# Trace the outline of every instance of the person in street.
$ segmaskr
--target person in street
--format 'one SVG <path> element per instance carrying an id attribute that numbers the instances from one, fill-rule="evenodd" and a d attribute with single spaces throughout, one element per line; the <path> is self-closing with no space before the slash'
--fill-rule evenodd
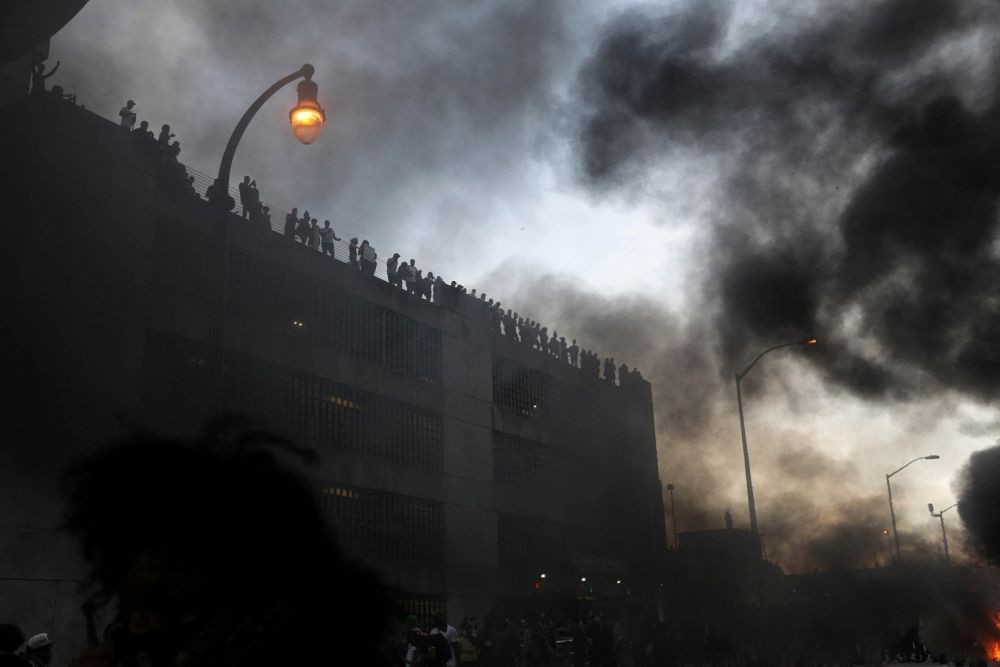
<path id="1" fill-rule="evenodd" d="M 407 634 L 407 646 L 405 658 L 405 665 L 408 667 L 422 663 L 422 649 L 426 645 L 425 636 L 418 624 L 418 620 L 416 616 L 411 614 L 406 618 Z"/>
<path id="2" fill-rule="evenodd" d="M 48 667 L 52 660 L 53 643 L 47 633 L 39 633 L 28 639 L 25 645 L 25 656 L 28 662 L 34 667 Z"/>
<path id="3" fill-rule="evenodd" d="M 135 123 L 137 116 L 134 110 L 135 104 L 134 100 L 128 100 L 125 105 L 119 110 L 120 122 L 120 126 L 126 130 L 131 131 Z"/>
<path id="4" fill-rule="evenodd" d="M 335 247 L 334 242 L 342 240 L 334 233 L 329 220 L 325 220 L 323 227 L 320 231 L 321 241 L 321 246 L 323 254 L 335 259 Z"/>
<path id="5" fill-rule="evenodd" d="M 46 73 L 44 63 L 37 63 L 31 71 L 31 94 L 39 94 L 45 91 L 45 80 L 55 74 L 61 62 L 57 60 L 56 64 L 50 71 Z"/>
<path id="6" fill-rule="evenodd" d="M 441 662 L 439 657 L 438 662 L 445 667 L 457 667 L 458 645 L 459 634 L 455 627 L 448 624 L 443 614 L 436 614 L 433 620 L 434 626 L 430 632 L 430 636 L 443 635 L 447 643 L 447 651 L 445 655 L 445 661 Z"/>
<path id="7" fill-rule="evenodd" d="M 305 466 L 319 462 L 317 453 L 263 430 L 249 420 L 230 417 L 208 423 L 199 435 L 185 439 L 131 434 L 113 441 L 72 465 L 62 479 L 68 508 L 63 527 L 78 541 L 89 564 L 87 578 L 96 598 L 114 601 L 115 626 L 106 645 L 88 647 L 76 656 L 74 667 L 178 667 L 182 665 L 224 667 L 259 667 L 344 664 L 345 651 L 366 657 L 360 664 L 386 665 L 385 649 L 394 605 L 374 574 L 344 557 L 308 477 L 291 463 L 298 458 Z"/>
<path id="8" fill-rule="evenodd" d="M 297 208 L 293 208 L 290 214 L 286 214 L 284 230 L 284 236 L 291 239 L 294 239 L 298 219 Z"/>
<path id="9" fill-rule="evenodd" d="M 21 630 L 16 624 L 4 623 L 0 625 L 0 667 L 30 667 L 30 663 L 16 654 L 18 650 L 25 641 L 25 636 Z"/>

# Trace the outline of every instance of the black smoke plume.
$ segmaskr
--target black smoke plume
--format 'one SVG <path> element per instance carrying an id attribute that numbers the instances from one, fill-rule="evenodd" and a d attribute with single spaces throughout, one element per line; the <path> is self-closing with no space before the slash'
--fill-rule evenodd
<path id="1" fill-rule="evenodd" d="M 967 66 L 970 58 L 994 72 L 998 14 L 983 3 L 928 3 L 893 0 L 823 10 L 737 42 L 736 4 L 692 2 L 664 17 L 630 17 L 611 28 L 581 76 L 589 111 L 581 128 L 580 154 L 585 178 L 597 188 L 612 187 L 676 151 L 697 151 L 716 159 L 722 174 L 720 203 L 712 213 L 706 312 L 719 330 L 718 353 L 733 364 L 763 344 L 813 333 L 825 339 L 824 351 L 810 356 L 832 380 L 865 397 L 906 397 L 944 386 L 986 398 L 996 396 L 1000 387 L 1000 350 L 986 334 L 1000 325 L 1000 308 L 991 295 L 1000 269 L 995 244 L 1000 178 L 1000 112 L 993 103 L 993 80 L 984 88 Z"/>
<path id="2" fill-rule="evenodd" d="M 973 453 L 962 472 L 958 511 L 973 543 L 987 558 L 994 562 L 1000 558 L 1000 478 L 1000 445 Z"/>
<path id="3" fill-rule="evenodd" d="M 765 8 L 750 17 L 741 3 L 687 2 L 664 14 L 636 11 L 611 24 L 579 78 L 583 109 L 577 136 L 581 178 L 597 193 L 646 188 L 671 160 L 696 157 L 719 174 L 704 220 L 708 233 L 699 288 L 700 310 L 659 347 L 672 349 L 668 358 L 707 360 L 699 375 L 665 378 L 652 371 L 654 385 L 670 384 L 673 389 L 658 392 L 658 415 L 671 396 L 702 396 L 768 345 L 816 334 L 824 344 L 804 355 L 833 385 L 869 401 L 902 401 L 950 390 L 984 400 L 1000 395 L 1000 351 L 994 333 L 1000 325 L 1000 302 L 994 297 L 1000 265 L 996 208 L 1000 199 L 1000 113 L 996 97 L 1000 12 L 989 2 L 941 3 L 888 0 L 847 5 L 787 5 L 779 20 Z M 768 521 L 780 531 L 798 531 L 799 543 L 786 553 L 795 568 L 856 565 L 880 551 L 877 538 L 854 529 L 860 514 L 880 529 L 885 522 L 878 497 L 846 498 L 829 480 L 830 470 L 822 459 L 785 478 L 787 500 Z M 666 466 L 686 472 L 723 417 L 702 408 L 691 413 L 680 433 L 667 424 Z M 577 309 L 575 318 L 609 321 L 597 299 L 591 309 Z M 613 347 L 635 333 L 618 327 L 604 339 Z M 844 475 L 866 472 L 847 464 L 834 472 Z M 781 380 L 764 372 L 765 381 L 773 390 Z"/>

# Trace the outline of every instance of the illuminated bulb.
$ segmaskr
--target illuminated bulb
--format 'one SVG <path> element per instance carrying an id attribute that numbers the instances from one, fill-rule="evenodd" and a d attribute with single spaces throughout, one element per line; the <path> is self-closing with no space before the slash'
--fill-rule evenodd
<path id="1" fill-rule="evenodd" d="M 290 119 L 296 138 L 303 144 L 311 144 L 319 135 L 326 116 L 318 105 L 304 101 L 290 111 Z"/>
<path id="2" fill-rule="evenodd" d="M 545 579 L 546 578 L 546 574 L 545 573 L 541 573 L 540 576 L 541 579 Z"/>
<path id="3" fill-rule="evenodd" d="M 581 582 L 585 582 L 587 581 L 586 577 L 581 577 Z"/>

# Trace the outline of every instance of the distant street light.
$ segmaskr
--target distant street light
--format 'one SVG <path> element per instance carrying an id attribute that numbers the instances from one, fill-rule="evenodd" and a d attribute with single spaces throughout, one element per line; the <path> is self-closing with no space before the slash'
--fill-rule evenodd
<path id="1" fill-rule="evenodd" d="M 901 555 L 896 520 L 894 510 L 890 478 L 915 462 L 922 460 L 936 460 L 940 458 L 937 454 L 924 456 L 915 458 L 886 476 L 886 480 L 891 518 L 896 554 L 896 562 L 901 564 Z"/>
<path id="2" fill-rule="evenodd" d="M 745 377 L 761 358 L 770 352 L 786 347 L 803 345 L 810 346 L 818 344 L 816 338 L 803 339 L 774 346 L 763 351 L 741 372 L 735 374 L 740 424 L 746 477 L 751 532 L 755 537 L 759 535 L 757 518 L 752 483 L 750 463 L 747 442 L 742 404 L 741 387 L 741 381 Z"/>
<path id="3" fill-rule="evenodd" d="M 670 495 L 671 511 L 671 518 L 673 530 L 674 542 L 675 551 L 678 547 L 678 532 L 675 509 L 674 498 L 674 485 L 671 483 L 667 483 L 666 488 Z"/>
<path id="4" fill-rule="evenodd" d="M 931 517 L 940 519 L 942 534 L 945 559 L 948 564 L 951 564 L 948 544 L 945 526 L 944 517 L 945 512 L 957 507 L 957 503 L 942 510 L 935 515 L 933 503 L 928 503 L 928 507 Z"/>

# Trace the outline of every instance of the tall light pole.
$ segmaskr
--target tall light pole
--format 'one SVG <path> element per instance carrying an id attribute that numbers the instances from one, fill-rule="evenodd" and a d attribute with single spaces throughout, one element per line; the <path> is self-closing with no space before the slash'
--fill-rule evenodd
<path id="1" fill-rule="evenodd" d="M 229 273 L 229 213 L 236 205 L 229 193 L 229 183 L 232 164 L 237 147 L 248 125 L 265 102 L 286 85 L 299 79 L 304 79 L 297 85 L 298 103 L 289 111 L 289 119 L 296 137 L 302 144 L 310 144 L 316 139 L 325 120 L 325 112 L 317 101 L 318 85 L 311 80 L 315 70 L 311 64 L 304 64 L 300 69 L 281 78 L 264 91 L 246 110 L 234 129 L 227 143 L 220 164 L 218 174 L 207 195 L 218 216 L 213 237 L 214 252 L 221 258 L 220 264 L 221 276 L 217 279 L 220 290 L 218 309 L 220 316 L 213 332 L 214 344 L 219 372 L 216 396 L 219 415 L 225 410 L 225 346 Z"/>
<path id="2" fill-rule="evenodd" d="M 945 512 L 957 507 L 957 503 L 944 509 L 935 514 L 933 503 L 928 503 L 928 507 L 931 517 L 935 518 L 939 518 L 941 527 L 945 558 L 946 562 L 950 565 L 951 564 L 948 544 L 945 526 L 944 517 Z"/>
<path id="3" fill-rule="evenodd" d="M 886 476 L 886 480 L 891 518 L 891 522 L 895 546 L 897 564 L 901 562 L 901 557 L 900 546 L 893 503 L 890 478 L 910 465 L 921 460 L 936 460 L 940 458 L 937 454 L 924 456 L 915 458 Z"/>
<path id="4" fill-rule="evenodd" d="M 759 535 L 755 503 L 753 491 L 750 463 L 747 442 L 742 404 L 741 385 L 742 380 L 763 356 L 775 350 L 786 347 L 802 345 L 810 346 L 818 344 L 816 337 L 790 342 L 774 346 L 763 351 L 741 372 L 735 374 L 735 379 L 737 394 L 740 425 L 745 469 L 750 520 L 750 530 L 753 535 Z"/>
<path id="5" fill-rule="evenodd" d="M 675 550 L 679 547 L 678 537 L 678 532 L 676 518 L 674 499 L 674 485 L 671 483 L 667 483 L 666 488 L 670 496 L 672 524 L 673 529 L 674 545 Z"/>

